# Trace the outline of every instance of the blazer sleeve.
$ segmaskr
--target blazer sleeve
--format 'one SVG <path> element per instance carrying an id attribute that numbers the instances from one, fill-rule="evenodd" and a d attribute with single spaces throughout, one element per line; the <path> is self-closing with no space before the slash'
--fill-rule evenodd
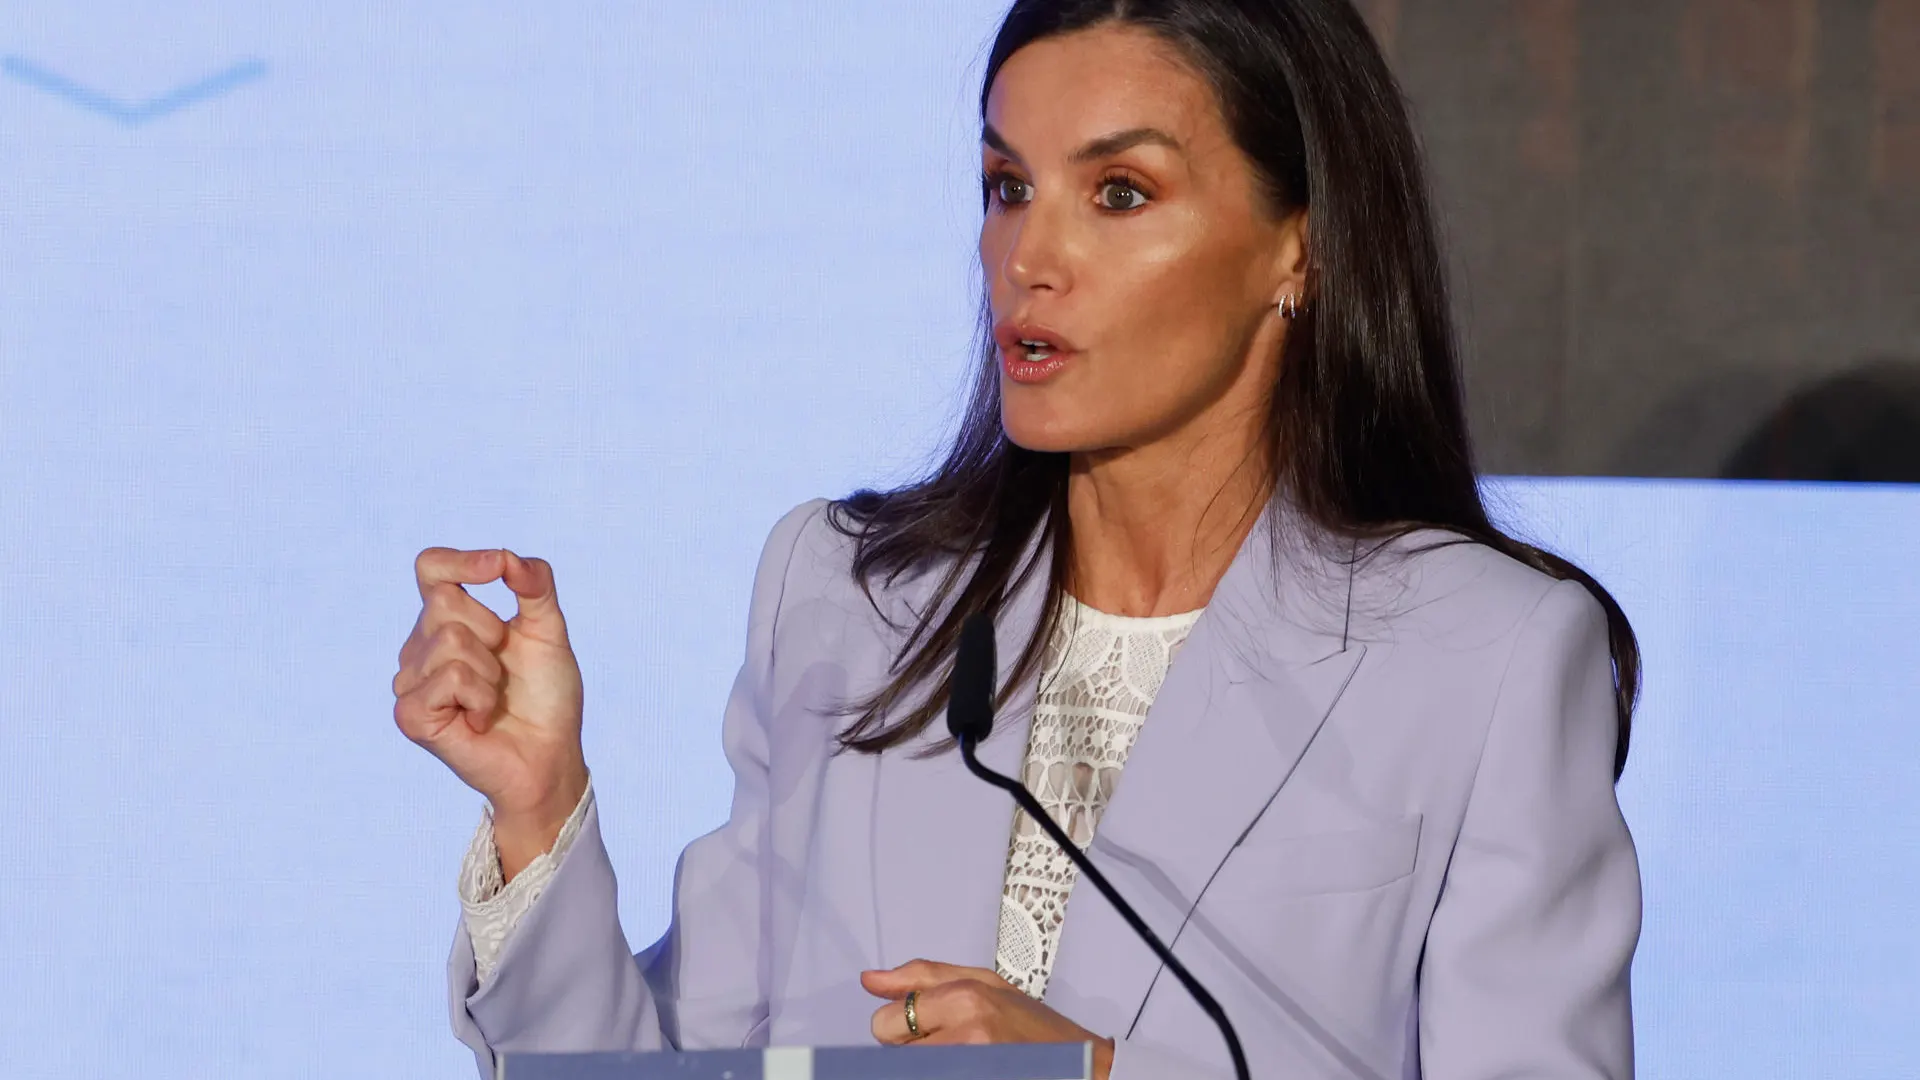
<path id="1" fill-rule="evenodd" d="M 482 1078 L 492 1078 L 499 1052 L 576 1052 L 737 1047 L 761 1037 L 768 1008 L 763 933 L 763 867 L 770 803 L 766 716 L 774 657 L 774 633 L 791 561 L 803 532 L 827 504 L 818 499 L 789 512 L 772 531 L 759 560 L 749 611 L 746 656 L 727 701 L 722 724 L 722 747 L 735 779 L 729 820 L 685 847 L 676 868 L 670 925 L 661 939 L 635 956 L 618 921 L 616 877 L 601 836 L 597 803 L 539 899 L 516 926 L 490 980 L 476 987 L 472 950 L 464 929 L 457 932 L 449 967 L 450 1005 L 454 1034 L 474 1051 Z"/>
<path id="2" fill-rule="evenodd" d="M 1635 850 L 1616 798 L 1613 775 L 1616 725 L 1605 623 L 1598 603 L 1576 582 L 1561 582 L 1549 589 L 1521 628 L 1500 688 L 1460 831 L 1430 925 L 1419 985 L 1419 1038 L 1423 1075 L 1429 1080 L 1477 1080 L 1506 1076 L 1630 1079 L 1634 1066 L 1628 971 L 1640 930 L 1641 894 Z"/>

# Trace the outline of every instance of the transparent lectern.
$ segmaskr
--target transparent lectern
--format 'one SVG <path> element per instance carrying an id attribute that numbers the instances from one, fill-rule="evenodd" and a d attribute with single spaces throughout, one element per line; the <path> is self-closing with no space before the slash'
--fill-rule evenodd
<path id="1" fill-rule="evenodd" d="M 1092 1048 L 1090 1043 L 979 1046 L 835 1047 L 648 1053 L 502 1054 L 498 1063 L 497 1080 L 1092 1080 Z"/>

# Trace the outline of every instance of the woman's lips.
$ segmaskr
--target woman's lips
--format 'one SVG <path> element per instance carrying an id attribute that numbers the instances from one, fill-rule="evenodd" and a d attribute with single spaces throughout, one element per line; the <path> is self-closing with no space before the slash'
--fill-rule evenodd
<path id="1" fill-rule="evenodd" d="M 1036 320 L 1024 318 L 1011 318 L 998 321 L 994 328 L 994 339 L 999 348 L 1003 371 L 1009 379 L 1022 384 L 1040 383 L 1054 376 L 1075 356 L 1077 351 L 1063 335 Z"/>
<path id="2" fill-rule="evenodd" d="M 1032 354 L 1026 349 L 1017 346 L 1012 349 L 1004 348 L 1000 349 L 1003 372 L 1014 382 L 1024 384 L 1035 384 L 1043 382 L 1052 377 L 1065 367 L 1074 354 L 1066 351 L 1050 351 L 1039 358 L 1029 358 Z"/>

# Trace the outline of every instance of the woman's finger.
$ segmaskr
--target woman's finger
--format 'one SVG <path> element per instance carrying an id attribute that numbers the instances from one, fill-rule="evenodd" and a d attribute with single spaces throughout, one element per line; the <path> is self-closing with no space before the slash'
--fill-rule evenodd
<path id="1" fill-rule="evenodd" d="M 430 547 L 417 554 L 415 565 L 416 582 L 424 601 L 437 586 L 448 584 L 484 584 L 499 579 L 504 571 L 505 553 L 500 549 L 460 550 L 441 547 Z"/>
<path id="2" fill-rule="evenodd" d="M 947 983 L 963 981 L 978 982 L 991 986 L 1012 989 L 1011 985 L 992 969 L 949 964 L 920 959 L 915 959 L 891 969 L 875 969 L 862 972 L 861 979 L 863 987 L 877 996 L 900 999 L 911 989 L 924 989 Z"/>
<path id="3" fill-rule="evenodd" d="M 920 1034 L 916 1036 L 909 1028 L 906 1019 L 904 994 L 901 999 L 885 1002 L 875 1012 L 871 1021 L 871 1030 L 876 1041 L 884 1045 L 901 1045 L 916 1041 L 930 1033 L 929 1019 L 925 1005 L 927 994 L 923 991 L 916 991 L 916 1018 Z"/>
<path id="4" fill-rule="evenodd" d="M 499 699 L 498 690 L 461 661 L 448 663 L 414 689 L 396 700 L 395 719 L 402 732 L 414 742 L 430 748 L 441 740 L 446 729 L 453 723 L 464 721 L 475 731 L 483 731 L 489 726 Z"/>
<path id="5" fill-rule="evenodd" d="M 874 1014 L 871 1026 L 875 1039 L 883 1044 L 899 1045 L 911 1042 L 941 1043 L 990 1041 L 994 991 L 990 984 L 981 979 L 963 978 L 915 990 L 915 1015 L 917 1034 L 908 1026 L 903 993 L 901 1000 L 885 1002 Z"/>
<path id="6" fill-rule="evenodd" d="M 553 570 L 547 560 L 536 558 L 527 559 L 511 552 L 506 552 L 503 580 L 516 595 L 518 604 L 516 620 L 533 638 L 555 645 L 566 645 L 568 640 L 565 620 L 557 600 Z"/>
<path id="7" fill-rule="evenodd" d="M 423 638 L 428 638 L 448 623 L 463 623 L 488 649 L 499 649 L 507 638 L 507 623 L 457 583 L 438 583 L 425 588 L 419 631 Z"/>
<path id="8" fill-rule="evenodd" d="M 436 631 L 412 665 L 402 670 L 395 682 L 395 695 L 403 695 L 433 677 L 441 668 L 454 661 L 463 662 L 485 682 L 498 686 L 505 674 L 499 658 L 465 623 L 449 622 Z"/>

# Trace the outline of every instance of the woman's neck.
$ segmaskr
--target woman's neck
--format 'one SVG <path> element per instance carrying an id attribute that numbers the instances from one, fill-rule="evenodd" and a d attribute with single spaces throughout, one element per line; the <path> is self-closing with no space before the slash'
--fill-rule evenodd
<path id="1" fill-rule="evenodd" d="M 1158 445 L 1126 450 L 1072 455 L 1067 498 L 1072 540 L 1069 582 L 1074 596 L 1091 607 L 1119 615 L 1152 616 L 1181 613 L 1205 606 L 1265 506 L 1272 489 L 1271 472 L 1255 444 L 1242 443 L 1233 449 Z"/>

